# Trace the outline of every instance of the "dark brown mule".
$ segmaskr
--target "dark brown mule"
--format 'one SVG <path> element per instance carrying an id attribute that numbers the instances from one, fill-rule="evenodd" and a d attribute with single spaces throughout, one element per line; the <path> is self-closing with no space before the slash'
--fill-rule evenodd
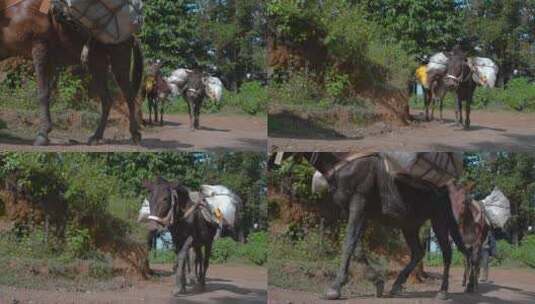
<path id="1" fill-rule="evenodd" d="M 206 89 L 205 84 L 203 79 L 205 76 L 202 72 L 198 70 L 194 70 L 188 77 L 182 93 L 183 97 L 188 105 L 188 109 L 190 120 L 190 130 L 196 130 L 200 128 L 200 124 L 199 119 L 203 101 L 206 96 Z"/>
<path id="2" fill-rule="evenodd" d="M 150 191 L 149 199 L 150 215 L 148 218 L 151 222 L 152 227 L 151 231 L 162 231 L 166 229 L 171 233 L 177 256 L 176 271 L 176 288 L 173 293 L 176 296 L 186 293 L 186 276 L 188 260 L 188 254 L 191 248 L 194 248 L 195 260 L 196 287 L 200 289 L 204 289 L 206 282 L 206 275 L 209 265 L 213 241 L 217 230 L 217 224 L 207 220 L 205 214 L 207 207 L 201 202 L 193 202 L 190 197 L 188 189 L 179 182 L 169 182 L 159 176 L 155 182 L 144 181 L 143 185 Z"/>
<path id="3" fill-rule="evenodd" d="M 466 287 L 466 292 L 473 292 L 478 290 L 478 284 L 482 247 L 490 228 L 486 221 L 484 207 L 478 202 L 473 200 L 467 194 L 467 189 L 454 183 L 449 183 L 448 188 L 453 211 L 459 225 L 459 229 L 461 233 L 467 252 L 465 259 L 465 268 L 462 285 Z"/>
<path id="4" fill-rule="evenodd" d="M 45 145 L 49 143 L 48 135 L 52 128 L 52 123 L 50 113 L 50 96 L 57 71 L 56 67 L 60 65 L 75 65 L 80 64 L 80 56 L 83 47 L 89 38 L 74 26 L 57 20 L 52 13 L 46 14 L 39 12 L 42 0 L 25 0 L 0 11 L 0 60 L 13 56 L 23 56 L 33 60 L 37 80 L 41 115 L 39 132 L 35 141 L 34 145 Z M 115 45 L 105 45 L 98 43 L 94 43 L 88 56 L 88 65 L 92 78 L 92 84 L 100 96 L 102 107 L 101 119 L 95 133 L 88 140 L 88 144 L 97 143 L 102 140 L 112 103 L 112 100 L 108 86 L 108 72 L 110 68 L 118 84 L 128 103 L 129 112 L 130 132 L 134 143 L 139 143 L 141 138 L 135 112 L 135 98 L 139 89 L 143 70 L 143 59 L 139 43 L 134 37 L 122 43 Z M 133 75 L 130 75 L 132 58 L 133 56 Z"/>
<path id="5" fill-rule="evenodd" d="M 443 80 L 444 85 L 436 89 L 443 91 L 442 96 L 437 95 L 440 101 L 440 107 L 442 108 L 443 95 L 446 93 L 444 89 L 456 91 L 456 121 L 458 125 L 462 126 L 466 129 L 469 129 L 470 125 L 470 120 L 471 104 L 473 99 L 473 95 L 477 85 L 473 79 L 473 73 L 467 62 L 467 57 L 460 47 L 454 47 L 453 51 L 449 55 L 448 66 L 446 74 Z M 463 109 L 462 105 L 464 100 L 465 104 L 465 110 L 466 114 L 464 122 L 463 120 Z"/>

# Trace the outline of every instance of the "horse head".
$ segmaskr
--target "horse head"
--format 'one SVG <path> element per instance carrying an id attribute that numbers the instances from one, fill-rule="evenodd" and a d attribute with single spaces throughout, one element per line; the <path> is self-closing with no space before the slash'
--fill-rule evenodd
<path id="1" fill-rule="evenodd" d="M 466 54 L 462 50 L 456 49 L 447 55 L 449 58 L 448 62 L 446 75 L 444 77 L 444 84 L 450 89 L 455 89 L 459 87 L 463 82 L 468 81 L 472 74 L 472 72 L 468 64 L 468 60 Z"/>
<path id="2" fill-rule="evenodd" d="M 143 186 L 150 191 L 148 198 L 150 214 L 147 218 L 152 225 L 152 228 L 158 230 L 163 230 L 177 222 L 184 212 L 190 199 L 188 189 L 178 181 L 170 182 L 159 176 L 154 182 L 148 181 L 144 181 Z"/>

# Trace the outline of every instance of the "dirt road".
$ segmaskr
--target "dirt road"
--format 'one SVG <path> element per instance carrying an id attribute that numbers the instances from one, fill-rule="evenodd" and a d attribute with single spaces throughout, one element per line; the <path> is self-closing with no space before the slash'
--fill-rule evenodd
<path id="1" fill-rule="evenodd" d="M 252 117 L 240 115 L 214 114 L 206 114 L 201 116 L 201 130 L 193 132 L 189 130 L 189 119 L 187 115 L 165 115 L 165 126 L 145 127 L 142 131 L 142 141 L 140 147 L 132 144 L 127 128 L 119 129 L 115 126 L 111 126 L 106 129 L 104 143 L 96 146 L 87 146 L 85 143 L 92 132 L 87 130 L 73 127 L 63 131 L 56 128 L 50 135 L 51 145 L 47 147 L 32 147 L 34 137 L 37 133 L 36 126 L 12 126 L 16 123 L 10 123 L 9 118 L 3 118 L 7 121 L 7 127 L 0 132 L 0 150 L 35 151 L 88 151 L 93 152 L 126 151 L 169 150 L 194 151 L 218 151 L 222 150 L 243 151 L 265 151 L 267 142 L 267 123 L 264 117 Z"/>
<path id="2" fill-rule="evenodd" d="M 535 151 L 535 113 L 520 113 L 509 111 L 494 111 L 474 110 L 471 115 L 472 127 L 467 131 L 453 125 L 455 114 L 451 109 L 444 112 L 445 123 L 441 123 L 437 121 L 429 122 L 417 121 L 406 127 L 384 127 L 371 126 L 378 131 L 371 135 L 365 130 L 363 135 L 331 137 L 319 135 L 315 138 L 301 138 L 297 136 L 279 136 L 270 134 L 270 150 L 287 151 L 354 151 L 358 150 L 373 151 L 427 151 L 431 150 L 440 151 Z M 421 117 L 421 111 L 412 110 L 412 114 L 417 117 Z"/>
<path id="3" fill-rule="evenodd" d="M 133 304 L 137 303 L 166 304 L 194 304 L 198 303 L 229 304 L 239 303 L 244 304 L 265 304 L 267 297 L 267 273 L 265 269 L 260 267 L 239 265 L 230 265 L 211 265 L 208 272 L 208 280 L 205 292 L 191 294 L 174 298 L 171 294 L 174 287 L 175 276 L 168 272 L 173 267 L 169 265 L 153 265 L 154 269 L 160 273 L 162 277 L 148 281 L 135 282 L 133 286 L 111 291 L 99 291 L 80 293 L 49 290 L 38 290 L 24 289 L 0 286 L 0 303 L 4 304 L 27 303 L 39 304 L 90 303 L 124 303 Z"/>
<path id="4" fill-rule="evenodd" d="M 465 294 L 461 285 L 462 272 L 462 268 L 452 268 L 450 279 L 450 298 L 445 301 L 439 300 L 434 298 L 440 286 L 440 269 L 436 268 L 427 268 L 426 270 L 432 272 L 433 279 L 429 279 L 425 283 L 414 285 L 409 285 L 401 297 L 389 298 L 375 298 L 371 295 L 358 297 L 339 301 L 330 301 L 320 300 L 320 294 L 316 294 L 299 291 L 285 290 L 277 288 L 270 288 L 269 293 L 268 304 L 305 304 L 335 303 L 343 304 L 359 304 L 390 303 L 394 304 L 417 303 L 421 304 L 434 303 L 495 304 L 501 303 L 506 304 L 516 303 L 521 304 L 535 303 L 535 272 L 521 269 L 491 269 L 489 279 L 492 280 L 488 283 L 480 283 L 479 292 L 476 294 Z M 388 287 L 389 288 L 393 282 L 389 282 Z"/>

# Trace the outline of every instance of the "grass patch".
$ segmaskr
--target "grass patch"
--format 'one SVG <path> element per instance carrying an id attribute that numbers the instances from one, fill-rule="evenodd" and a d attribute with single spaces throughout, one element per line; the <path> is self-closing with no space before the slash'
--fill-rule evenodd
<path id="1" fill-rule="evenodd" d="M 262 266 L 268 261 L 268 247 L 267 232 L 256 232 L 249 235 L 247 244 L 242 244 L 229 238 L 223 238 L 216 240 L 213 244 L 211 259 L 211 263 L 219 264 L 236 262 L 237 263 L 247 263 Z M 173 250 L 153 250 L 150 254 L 149 258 L 151 263 L 175 263 L 176 256 Z"/>

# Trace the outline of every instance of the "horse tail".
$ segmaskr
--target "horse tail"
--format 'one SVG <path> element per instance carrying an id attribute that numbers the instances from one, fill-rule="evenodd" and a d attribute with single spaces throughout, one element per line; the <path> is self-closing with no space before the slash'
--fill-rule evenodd
<path id="1" fill-rule="evenodd" d="M 138 39 L 134 37 L 133 40 L 133 67 L 131 81 L 132 89 L 130 93 L 129 100 L 131 100 L 136 97 L 140 89 L 143 76 L 143 72 L 144 68 L 143 61 L 144 61 L 143 54 L 141 49 L 141 45 Z"/>

